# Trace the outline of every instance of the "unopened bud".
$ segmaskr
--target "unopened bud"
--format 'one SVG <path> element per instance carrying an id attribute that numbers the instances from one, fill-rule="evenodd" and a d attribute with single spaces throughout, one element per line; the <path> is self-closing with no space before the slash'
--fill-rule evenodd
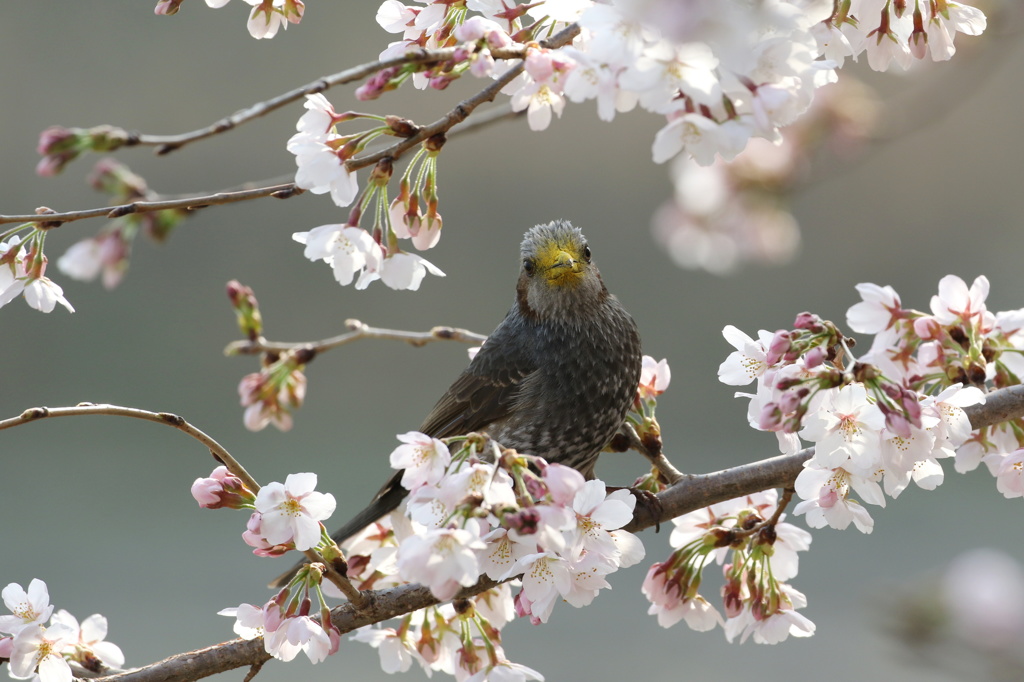
<path id="1" fill-rule="evenodd" d="M 424 147 L 427 151 L 436 153 L 440 151 L 446 142 L 447 139 L 445 133 L 438 133 L 425 140 L 423 144 Z"/>
<path id="2" fill-rule="evenodd" d="M 778 330 L 775 333 L 769 345 L 766 356 L 766 364 L 770 366 L 775 365 L 792 348 L 792 336 L 790 332 L 785 330 Z"/>
<path id="3" fill-rule="evenodd" d="M 392 115 L 388 115 L 385 119 L 386 124 L 396 136 L 405 138 L 412 137 L 421 129 L 409 119 Z"/>
<path id="4" fill-rule="evenodd" d="M 808 312 L 802 312 L 795 317 L 794 326 L 795 329 L 802 329 L 817 333 L 824 329 L 821 318 L 815 314 Z"/>
<path id="5" fill-rule="evenodd" d="M 811 369 L 820 366 L 825 360 L 827 356 L 827 351 L 821 346 L 816 346 L 805 354 L 804 359 L 805 367 Z"/>

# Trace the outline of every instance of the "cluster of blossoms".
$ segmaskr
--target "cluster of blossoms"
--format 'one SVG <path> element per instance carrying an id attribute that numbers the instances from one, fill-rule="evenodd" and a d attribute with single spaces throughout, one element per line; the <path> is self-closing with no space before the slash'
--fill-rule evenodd
<path id="1" fill-rule="evenodd" d="M 836 81 L 835 71 L 846 58 L 865 53 L 876 70 L 917 57 L 950 58 L 956 32 L 976 35 L 985 28 L 984 14 L 970 6 L 948 1 L 908 4 L 865 0 L 776 0 L 753 7 L 737 0 L 701 0 L 685 4 L 556 0 L 517 5 L 498 0 L 437 1 L 419 5 L 385 0 L 376 17 L 383 29 L 402 36 L 379 55 L 385 61 L 428 50 L 449 50 L 432 63 L 415 60 L 382 69 L 355 91 L 359 99 L 373 99 L 409 80 L 418 88 L 442 89 L 467 72 L 481 78 L 500 78 L 522 61 L 522 71 L 503 87 L 514 111 L 526 111 L 531 129 L 544 130 L 570 101 L 596 100 L 600 117 L 607 121 L 638 106 L 666 117 L 666 125 L 654 136 L 653 161 L 662 163 L 685 151 L 684 157 L 706 167 L 718 158 L 730 162 L 754 139 L 781 144 L 780 128 L 796 121 L 811 106 L 816 88 Z M 435 158 L 444 139 L 426 143 L 420 153 L 431 155 L 412 193 L 408 182 L 419 156 L 410 163 L 397 199 L 388 206 L 385 189 L 392 169 L 377 167 L 361 197 L 356 176 L 345 164 L 380 134 L 410 136 L 416 129 L 407 120 L 337 112 L 321 94 L 308 96 L 306 109 L 288 146 L 297 161 L 296 185 L 316 193 L 329 193 L 339 207 L 357 203 L 346 225 L 327 225 L 296 235 L 310 259 L 330 262 L 341 285 L 355 281 L 358 289 L 379 278 L 393 288 L 415 289 L 426 272 L 441 273 L 421 258 L 398 248 L 398 239 L 410 237 L 418 250 L 435 245 L 442 224 L 436 209 Z M 764 244 L 784 244 L 779 259 L 796 247 L 796 227 L 784 212 L 761 205 L 744 207 L 761 219 L 752 224 L 771 227 Z M 340 135 L 335 125 L 356 118 L 378 118 L 384 124 L 363 133 Z M 545 49 L 536 40 L 571 27 L 577 32 L 569 44 Z M 712 239 L 704 249 L 674 249 L 678 252 L 709 254 L 750 239 Z M 358 224 L 376 194 L 378 198 L 374 227 L 367 233 Z M 697 261 L 732 263 L 728 257 L 703 255 Z M 700 234 L 699 230 L 683 231 L 688 246 Z M 427 213 L 421 212 L 418 197 L 421 188 Z M 750 224 L 741 214 L 732 224 Z"/>
<path id="2" fill-rule="evenodd" d="M 579 607 L 589 604 L 608 583 L 606 577 L 620 567 L 633 565 L 643 557 L 643 547 L 635 536 L 619 529 L 631 519 L 636 500 L 626 489 L 608 493 L 600 480 L 587 481 L 574 469 L 499 449 L 496 443 L 470 438 L 452 441 L 454 446 L 412 431 L 399 437 L 405 443 L 392 453 L 391 466 L 404 470 L 402 485 L 410 491 L 406 510 L 374 524 L 342 545 L 348 559 L 348 575 L 360 589 L 388 587 L 409 582 L 424 583 L 439 600 L 453 599 L 463 587 L 473 586 L 483 575 L 500 582 L 522 574 L 515 595 L 508 583 L 473 598 L 471 607 L 439 607 L 406 616 L 398 627 L 366 629 L 356 637 L 377 646 L 385 669 L 406 669 L 416 660 L 427 670 L 446 671 L 461 679 L 485 679 L 492 674 L 520 675 L 508 679 L 541 679 L 537 673 L 508 662 L 500 646 L 500 630 L 515 615 L 529 617 L 533 623 L 547 622 L 558 600 Z"/>
<path id="3" fill-rule="evenodd" d="M 796 452 L 806 440 L 816 448 L 796 481 L 796 493 L 803 499 L 794 512 L 806 515 L 809 526 L 845 528 L 852 522 L 864 533 L 871 532 L 874 522 L 862 502 L 884 506 L 886 494 L 895 498 L 912 482 L 924 489 L 933 489 L 943 481 L 942 458 L 955 457 L 955 469 L 966 473 L 984 462 L 997 480 L 997 487 L 1006 497 L 1024 496 L 1024 452 L 1020 419 L 973 431 L 963 407 L 985 402 L 984 388 L 1018 384 L 1024 368 L 1024 309 L 993 314 L 984 307 L 989 287 L 986 277 L 978 277 L 970 288 L 958 276 L 944 276 L 928 313 L 903 308 L 898 294 L 889 286 L 857 285 L 863 300 L 849 309 L 846 322 L 855 332 L 876 335 L 869 351 L 845 369 L 842 358 L 852 344 L 833 325 L 805 312 L 797 317 L 794 329 L 760 333 L 756 341 L 734 327 L 725 327 L 724 336 L 736 349 L 719 369 L 720 381 L 735 386 L 757 381 L 756 394 L 736 394 L 749 399 L 748 419 L 753 428 L 776 432 L 782 452 Z"/>
<path id="4" fill-rule="evenodd" d="M 347 169 L 345 162 L 381 134 L 408 135 L 407 122 L 391 117 L 377 117 L 349 112 L 338 114 L 322 94 L 307 95 L 306 112 L 299 120 L 296 133 L 288 142 L 288 150 L 295 154 L 298 167 L 295 184 L 316 194 L 329 194 L 337 206 L 355 205 L 346 224 L 323 225 L 309 231 L 292 234 L 295 241 L 305 245 L 304 255 L 312 261 L 323 261 L 330 265 L 339 284 L 347 285 L 355 281 L 356 289 L 363 289 L 377 279 L 393 289 L 416 290 L 427 273 L 444 276 L 443 272 L 421 256 L 401 250 L 398 238 L 409 238 L 417 249 L 428 249 L 435 245 L 440 235 L 441 218 L 437 211 L 436 176 L 436 157 L 443 143 L 443 137 L 429 140 L 411 162 L 401 181 L 400 196 L 388 204 L 387 186 L 392 174 L 390 160 L 379 163 L 371 175 L 367 188 L 360 195 L 356 175 Z M 341 136 L 335 125 L 355 118 L 379 119 L 383 124 L 363 133 Z M 363 214 L 368 212 L 374 215 L 374 225 L 370 233 L 359 226 Z M 409 181 L 417 166 L 420 170 L 414 191 Z M 426 216 L 419 209 L 419 196 L 421 192 L 427 205 Z"/>
<path id="5" fill-rule="evenodd" d="M 171 232 L 188 215 L 185 209 L 164 209 L 157 211 L 125 214 L 115 219 L 96 235 L 73 244 L 57 261 L 57 266 L 62 273 L 76 280 L 91 281 L 101 276 L 105 287 L 110 290 L 120 283 L 128 268 L 132 244 L 140 230 L 159 242 L 165 240 Z M 32 308 L 48 313 L 59 303 L 72 313 L 75 309 L 64 296 L 62 287 L 45 275 L 48 259 L 43 250 L 47 231 L 53 225 L 27 223 L 0 233 L 0 308 L 21 294 Z M 40 149 L 51 163 L 40 166 L 40 173 L 53 174 L 83 150 L 117 148 L 124 140 L 111 134 L 106 126 L 87 131 L 52 128 L 44 131 Z M 111 196 L 115 205 L 156 198 L 143 179 L 120 162 L 106 158 L 98 161 L 88 179 L 93 188 Z M 48 209 L 38 209 L 39 214 L 53 213 Z"/>
<path id="6" fill-rule="evenodd" d="M 94 674 L 105 674 L 124 665 L 124 657 L 119 647 L 112 643 L 104 641 L 107 633 L 107 619 L 101 615 L 93 614 L 80 623 L 72 614 L 62 609 L 55 612 L 50 602 L 47 586 L 42 580 L 33 579 L 26 590 L 16 583 L 10 583 L 2 591 L 3 601 L 10 614 L 0 616 L 0 660 L 8 659 L 10 677 L 17 679 L 37 679 L 43 682 L 71 682 L 73 674 L 69 662 Z"/>
<path id="7" fill-rule="evenodd" d="M 580 607 L 589 604 L 607 583 L 609 573 L 642 560 L 644 550 L 638 538 L 620 528 L 631 520 L 636 498 L 627 489 L 608 493 L 602 481 L 587 481 L 576 470 L 502 449 L 494 442 L 475 436 L 452 439 L 450 444 L 412 431 L 399 437 L 403 443 L 391 455 L 392 466 L 403 471 L 402 485 L 410 491 L 406 509 L 374 524 L 344 544 L 348 578 L 360 589 L 380 588 L 415 582 L 427 586 L 438 600 L 449 600 L 484 576 L 499 582 L 523 575 L 514 596 L 508 583 L 473 598 L 407 615 L 397 628 L 370 628 L 355 637 L 379 648 L 385 670 L 406 669 L 416 660 L 426 669 L 450 672 L 458 679 L 543 679 L 536 672 L 507 660 L 500 645 L 500 629 L 516 615 L 529 617 L 535 623 L 546 622 L 558 600 Z M 222 466 L 209 477 L 197 479 L 191 491 L 202 507 L 254 509 L 244 538 L 259 556 L 277 556 L 291 550 L 319 549 L 328 562 L 341 557 L 320 523 L 334 510 L 334 497 L 314 492 L 314 474 L 290 475 L 285 484 L 271 483 L 254 495 Z M 301 570 L 285 588 L 261 608 L 245 604 L 223 613 L 237 617 L 236 630 L 243 637 L 263 636 L 268 653 L 287 661 L 304 651 L 314 663 L 336 650 L 339 634 L 331 625 L 323 595 L 339 596 L 326 582 L 321 593 L 322 565 L 313 564 Z M 319 620 L 308 615 L 319 610 Z"/>
<path id="8" fill-rule="evenodd" d="M 333 495 L 315 491 L 317 476 L 312 473 L 290 474 L 284 483 L 271 482 L 254 494 L 238 477 L 221 465 L 208 477 L 196 479 L 190 491 L 200 506 L 206 508 L 228 508 L 253 510 L 242 537 L 257 556 L 280 556 L 292 550 L 304 551 L 324 545 L 329 539 L 321 522 L 332 515 L 336 505 Z M 302 651 L 316 664 L 338 650 L 341 634 L 331 623 L 328 609 L 319 588 L 322 567 L 316 563 L 299 574 L 291 589 L 282 590 L 262 607 L 245 604 L 219 612 L 236 618 L 235 632 L 245 639 L 263 638 L 266 651 L 279 660 L 290 661 Z M 314 598 L 319 605 L 316 618 L 312 617 Z"/>
<path id="9" fill-rule="evenodd" d="M 806 637 L 814 633 L 815 625 L 796 610 L 806 605 L 805 596 L 787 583 L 798 571 L 798 552 L 809 549 L 811 534 L 795 526 L 770 517 L 777 504 L 777 494 L 772 490 L 708 507 L 673 520 L 675 527 L 669 540 L 675 551 L 663 562 L 655 563 L 649 570 L 642 590 L 651 604 L 648 613 L 657 616 L 660 625 L 667 628 L 683 620 L 694 630 L 705 632 L 721 624 L 730 643 L 738 636 L 742 642 L 752 635 L 755 643 L 776 644 L 789 636 Z M 699 592 L 705 567 L 712 560 L 721 566 L 724 578 L 721 594 L 726 620 Z"/>
<path id="10" fill-rule="evenodd" d="M 836 80 L 835 71 L 847 58 L 866 53 L 871 67 L 884 71 L 894 62 L 905 68 L 913 58 L 949 59 L 954 52 L 953 39 L 957 31 L 974 36 L 985 30 L 985 17 L 978 9 L 953 1 L 896 3 L 879 0 L 776 0 L 755 5 L 738 1 L 700 0 L 682 5 L 670 1 L 601 3 L 588 0 L 557 0 L 515 5 L 497 0 L 439 1 L 410 7 L 396 0 L 385 0 L 378 13 L 378 22 L 387 30 L 404 36 L 381 54 L 382 59 L 399 56 L 411 49 L 457 47 L 454 58 L 438 66 L 397 68 L 379 93 L 412 76 L 415 86 L 441 88 L 467 70 L 478 76 L 499 76 L 514 63 L 502 50 L 514 50 L 515 59 L 525 57 L 525 71 L 504 89 L 516 111 L 527 110 L 532 129 L 546 129 L 552 114 L 560 115 L 567 101 L 597 100 L 599 116 L 606 120 L 637 106 L 666 116 L 667 124 L 655 137 L 653 159 L 660 163 L 684 151 L 705 166 L 718 155 L 731 160 L 753 136 L 779 142 L 779 128 L 792 122 L 810 106 L 816 88 Z M 548 50 L 531 41 L 575 23 L 581 29 L 570 45 Z"/>

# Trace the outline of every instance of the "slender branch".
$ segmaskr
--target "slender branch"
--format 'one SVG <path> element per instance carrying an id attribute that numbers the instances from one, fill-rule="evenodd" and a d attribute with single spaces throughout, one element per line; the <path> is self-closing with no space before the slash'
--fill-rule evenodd
<path id="1" fill-rule="evenodd" d="M 153 412 L 141 409 L 105 404 L 97 404 L 82 402 L 75 406 L 54 408 L 42 407 L 29 408 L 16 417 L 0 420 L 0 430 L 6 429 L 43 419 L 70 416 L 105 415 L 135 418 L 173 427 L 192 437 L 207 447 L 213 457 L 219 462 L 223 464 L 248 487 L 255 492 L 259 490 L 260 486 L 238 461 L 233 458 L 227 450 L 211 437 L 179 416 L 171 413 L 163 412 Z"/>
<path id="2" fill-rule="evenodd" d="M 204 432 L 177 415 L 165 412 L 153 412 L 137 408 L 132 408 L 106 404 L 96 404 L 84 402 L 72 407 L 59 407 L 55 408 L 41 407 L 29 408 L 16 417 L 0 420 L 0 430 L 6 429 L 43 419 L 59 417 L 97 415 L 119 416 L 139 419 L 173 427 L 192 437 L 207 447 L 213 457 L 242 481 L 244 485 L 254 493 L 259 491 L 261 486 L 231 454 L 215 440 Z M 323 563 L 326 567 L 325 575 L 346 594 L 352 604 L 358 609 L 365 603 L 365 598 L 351 583 L 346 576 L 340 574 L 322 557 L 311 549 L 305 555 L 312 560 Z"/>
<path id="3" fill-rule="evenodd" d="M 52 212 L 17 215 L 0 215 L 0 224 L 33 222 L 46 223 L 48 228 L 56 227 L 63 223 L 92 218 L 103 217 L 111 219 L 138 213 L 146 213 L 170 209 L 195 210 L 209 206 L 232 203 L 270 196 L 277 198 L 287 198 L 304 192 L 292 183 L 286 183 L 264 187 L 164 200 L 148 201 L 137 201 L 126 204 L 66 212 Z"/>
<path id="4" fill-rule="evenodd" d="M 202 129 L 174 136 L 160 136 L 126 133 L 130 145 L 159 145 L 157 153 L 166 153 L 193 141 L 219 133 L 280 107 L 305 95 L 319 92 L 333 85 L 357 80 L 380 69 L 404 63 L 426 63 L 450 59 L 454 53 L 454 47 L 437 50 L 415 50 L 402 57 L 365 64 L 313 82 L 272 99 L 251 106 Z M 292 182 L 266 187 L 157 201 L 139 201 L 117 206 L 66 212 L 0 215 L 0 224 L 15 223 L 45 223 L 48 229 L 72 221 L 98 217 L 117 218 L 125 215 L 171 209 L 189 210 L 265 197 L 287 198 L 304 192 Z M 373 165 L 386 158 L 396 159 L 409 149 L 433 136 L 447 132 L 464 121 L 482 104 L 493 100 L 499 91 L 517 77 L 525 68 L 521 60 L 492 83 L 473 96 L 461 102 L 437 121 L 419 128 L 415 134 L 392 145 L 346 161 L 347 169 L 353 171 Z M 544 48 L 557 48 L 569 43 L 581 32 L 578 24 L 571 24 L 556 35 L 539 43 Z M 478 122 L 460 129 L 467 132 L 516 115 L 509 107 L 501 107 Z M 496 59 L 523 59 L 527 47 L 491 51 Z"/>
<path id="5" fill-rule="evenodd" d="M 781 456 L 704 475 L 686 476 L 674 486 L 659 494 L 660 512 L 657 517 L 643 517 L 650 509 L 637 508 L 637 515 L 625 530 L 638 531 L 718 502 L 776 487 L 790 488 L 805 461 L 813 454 L 813 448 L 791 455 Z M 169 680 L 193 680 L 240 667 L 258 665 L 270 658 L 259 639 L 249 641 L 237 639 L 200 650 L 179 654 L 138 669 L 101 678 L 108 682 L 165 682 Z M 363 592 L 367 604 L 361 609 L 349 603 L 332 610 L 332 621 L 343 634 L 359 627 L 378 622 L 438 603 L 426 587 L 414 584 L 383 590 Z M 964 408 L 974 428 L 992 425 L 1009 419 L 1024 417 L 1024 385 L 991 392 L 985 404 Z M 483 579 L 475 585 L 460 592 L 456 598 L 470 597 L 496 585 L 493 581 Z"/>
<path id="6" fill-rule="evenodd" d="M 428 64 L 449 61 L 455 56 L 456 48 L 444 48 L 429 50 L 421 48 L 412 48 L 404 55 L 384 60 L 379 60 L 356 66 L 311 82 L 267 100 L 259 102 L 220 119 L 212 124 L 199 129 L 175 135 L 154 135 L 126 132 L 127 140 L 125 146 L 157 146 L 156 153 L 162 155 L 175 151 L 186 145 L 233 129 L 238 126 L 267 114 L 311 94 L 320 93 L 334 86 L 355 82 L 387 68 L 409 64 Z M 523 59 L 528 48 L 524 46 L 491 50 L 491 57 L 500 60 Z"/>
<path id="7" fill-rule="evenodd" d="M 79 220 L 103 217 L 113 219 L 131 214 L 138 214 L 170 209 L 195 210 L 214 205 L 220 205 L 267 197 L 283 199 L 302 194 L 303 190 L 288 182 L 276 182 L 267 186 L 255 186 L 251 183 L 246 183 L 246 189 L 227 190 L 205 195 L 190 195 L 159 200 L 137 201 L 126 204 L 65 212 L 57 212 L 48 210 L 43 213 L 0 215 L 0 224 L 21 223 L 45 223 L 48 229 L 58 227 L 62 224 Z M 525 112 L 513 112 L 507 103 L 493 108 L 450 131 L 452 136 L 473 132 L 500 121 L 521 115 Z"/>
<path id="8" fill-rule="evenodd" d="M 285 352 L 305 347 L 317 354 L 361 339 L 387 339 L 404 341 L 414 346 L 422 346 L 434 341 L 451 340 L 467 343 L 483 343 L 487 337 L 464 329 L 442 326 L 437 326 L 426 332 L 415 332 L 371 327 L 358 320 L 347 319 L 345 325 L 351 332 L 315 342 L 270 342 L 262 339 L 232 341 L 224 350 L 225 355 L 254 354 L 266 352 Z"/>

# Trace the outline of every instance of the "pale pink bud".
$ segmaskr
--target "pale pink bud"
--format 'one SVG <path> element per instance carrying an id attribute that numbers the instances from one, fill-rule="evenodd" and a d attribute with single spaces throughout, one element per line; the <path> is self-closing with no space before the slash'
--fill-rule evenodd
<path id="1" fill-rule="evenodd" d="M 885 416 L 885 424 L 888 429 L 900 437 L 908 440 L 912 435 L 910 423 L 902 413 L 885 408 L 882 408 Z"/>
<path id="2" fill-rule="evenodd" d="M 770 366 L 776 364 L 784 355 L 790 351 L 792 345 L 791 340 L 791 332 L 784 330 L 778 330 L 774 335 L 767 350 L 765 363 Z"/>
<path id="3" fill-rule="evenodd" d="M 794 324 L 794 328 L 807 330 L 813 332 L 817 332 L 822 331 L 823 328 L 820 317 L 810 312 L 801 312 L 796 318 Z"/>
<path id="4" fill-rule="evenodd" d="M 911 54 L 917 59 L 924 59 L 928 53 L 927 34 L 923 31 L 915 30 L 911 35 L 908 43 Z"/>
<path id="5" fill-rule="evenodd" d="M 918 337 L 924 340 L 931 340 L 940 338 L 942 334 L 942 330 L 941 326 L 935 318 L 930 316 L 924 316 L 914 320 L 913 324 L 914 330 Z"/>
<path id="6" fill-rule="evenodd" d="M 809 351 L 805 356 L 805 366 L 809 369 L 822 365 L 828 354 L 822 346 L 816 346 Z"/>
<path id="7" fill-rule="evenodd" d="M 758 425 L 760 429 L 768 431 L 774 431 L 779 427 L 782 421 L 783 413 L 776 403 L 770 402 L 764 405 L 759 416 L 759 421 Z"/>

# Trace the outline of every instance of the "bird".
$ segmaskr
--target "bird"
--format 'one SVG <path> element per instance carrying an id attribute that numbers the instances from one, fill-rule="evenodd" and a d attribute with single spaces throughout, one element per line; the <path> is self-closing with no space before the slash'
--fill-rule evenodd
<path id="1" fill-rule="evenodd" d="M 567 221 L 558 220 L 527 230 L 520 247 L 521 260 L 514 303 L 463 372 L 454 381 L 422 423 L 419 431 L 436 439 L 482 432 L 503 446 L 576 469 L 590 480 L 599 455 L 620 429 L 637 393 L 642 361 L 641 339 L 636 323 L 617 298 L 607 291 L 582 231 Z M 395 472 L 367 507 L 331 536 L 339 544 L 398 507 L 408 492 L 400 483 L 403 471 Z M 271 587 L 283 587 L 303 562 L 271 582 Z"/>

